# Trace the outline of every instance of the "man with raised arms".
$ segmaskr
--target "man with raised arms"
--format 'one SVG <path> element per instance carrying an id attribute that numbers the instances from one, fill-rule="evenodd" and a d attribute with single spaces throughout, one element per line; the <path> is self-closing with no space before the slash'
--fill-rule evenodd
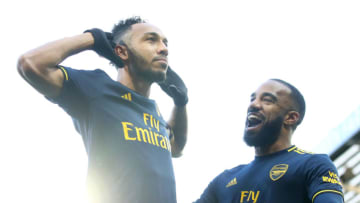
<path id="1" fill-rule="evenodd" d="M 18 71 L 25 80 L 47 98 L 61 107 L 72 117 L 76 130 L 81 134 L 88 156 L 88 172 L 87 185 L 91 202 L 98 203 L 123 203 L 127 202 L 136 203 L 176 203 L 175 181 L 171 157 L 179 157 L 186 143 L 187 125 L 186 105 L 188 100 L 186 87 L 181 79 L 168 65 L 168 40 L 160 29 L 144 21 L 138 17 L 133 17 L 122 21 L 115 25 L 111 33 L 106 33 L 96 28 L 87 30 L 82 34 L 54 41 L 26 53 L 21 56 L 18 63 Z M 113 80 L 103 71 L 98 69 L 94 71 L 78 70 L 60 65 L 63 60 L 70 56 L 86 50 L 92 50 L 111 61 L 117 68 L 117 80 Z M 173 99 L 175 104 L 170 120 L 165 122 L 158 109 L 154 100 L 149 99 L 151 85 L 155 82 L 159 83 L 162 89 Z M 59 129 L 63 124 L 59 123 Z"/>

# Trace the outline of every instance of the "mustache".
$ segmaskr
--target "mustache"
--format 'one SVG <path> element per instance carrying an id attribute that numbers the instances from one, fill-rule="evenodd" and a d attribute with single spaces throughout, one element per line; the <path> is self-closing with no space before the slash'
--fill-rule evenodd
<path id="1" fill-rule="evenodd" d="M 249 107 L 247 113 L 246 117 L 247 119 L 245 120 L 248 120 L 248 117 L 252 115 L 254 115 L 261 119 L 261 120 L 265 120 L 265 115 L 261 113 L 259 108 L 251 107 Z"/>
<path id="2" fill-rule="evenodd" d="M 154 57 L 153 60 L 154 61 L 159 60 L 163 60 L 167 61 L 168 60 L 166 56 L 156 56 L 158 57 Z"/>
<path id="3" fill-rule="evenodd" d="M 255 107 L 249 107 L 247 113 L 255 113 L 260 111 L 260 109 Z"/>

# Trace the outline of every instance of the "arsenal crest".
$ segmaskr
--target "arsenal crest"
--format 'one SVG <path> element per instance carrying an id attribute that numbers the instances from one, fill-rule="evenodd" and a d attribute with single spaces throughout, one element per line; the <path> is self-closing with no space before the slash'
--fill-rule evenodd
<path id="1" fill-rule="evenodd" d="M 269 174 L 271 179 L 274 181 L 275 181 L 279 179 L 286 173 L 288 169 L 288 165 L 286 164 L 280 164 L 273 166 L 271 170 L 270 169 L 270 174 Z"/>

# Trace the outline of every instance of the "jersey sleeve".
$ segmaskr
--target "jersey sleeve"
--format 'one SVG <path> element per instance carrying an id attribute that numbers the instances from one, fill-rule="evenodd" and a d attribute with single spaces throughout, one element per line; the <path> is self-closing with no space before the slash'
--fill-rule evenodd
<path id="1" fill-rule="evenodd" d="M 216 195 L 216 186 L 217 180 L 219 176 L 217 177 L 211 181 L 198 200 L 197 200 L 193 203 L 218 203 L 218 201 Z"/>
<path id="2" fill-rule="evenodd" d="M 331 193 L 339 195 L 343 199 L 342 185 L 341 185 L 337 170 L 336 168 L 328 156 L 323 154 L 316 154 L 318 155 L 313 155 L 305 165 L 307 189 L 308 193 L 308 198 L 312 200 L 312 203 L 320 194 L 327 193 Z"/>
<path id="3" fill-rule="evenodd" d="M 63 86 L 59 96 L 55 98 L 50 98 L 46 97 L 47 99 L 56 104 L 57 104 L 66 111 L 69 115 L 75 119 L 81 119 L 85 117 L 87 113 L 89 102 L 97 95 L 99 91 L 94 85 L 95 81 L 95 76 L 92 71 L 78 70 L 63 66 L 57 66 L 63 72 L 64 76 Z"/>
<path id="4" fill-rule="evenodd" d="M 342 196 L 338 194 L 333 193 L 329 193 L 329 192 L 327 193 L 322 193 L 320 194 L 315 198 L 313 203 L 343 203 L 344 201 Z"/>

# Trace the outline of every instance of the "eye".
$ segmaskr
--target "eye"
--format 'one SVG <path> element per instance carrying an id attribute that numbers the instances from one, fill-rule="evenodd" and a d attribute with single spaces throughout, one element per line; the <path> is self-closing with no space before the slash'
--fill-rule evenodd
<path id="1" fill-rule="evenodd" d="M 163 42 L 166 47 L 168 47 L 168 42 L 169 41 L 165 40 Z"/>
<path id="2" fill-rule="evenodd" d="M 270 97 L 267 96 L 262 99 L 262 100 L 269 103 L 274 103 L 274 99 Z"/>
<path id="3" fill-rule="evenodd" d="M 155 37 L 151 37 L 147 38 L 147 40 L 152 42 L 156 41 Z"/>

